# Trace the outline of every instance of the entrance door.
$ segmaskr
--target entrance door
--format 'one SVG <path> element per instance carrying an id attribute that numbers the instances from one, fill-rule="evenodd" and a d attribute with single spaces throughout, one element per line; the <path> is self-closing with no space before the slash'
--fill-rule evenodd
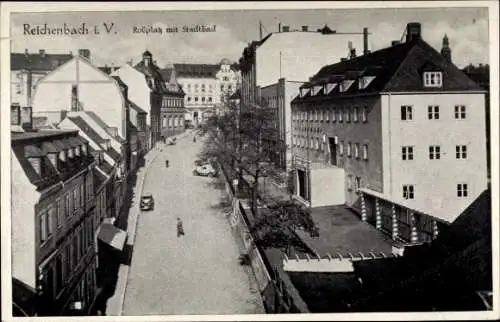
<path id="1" fill-rule="evenodd" d="M 330 157 L 330 161 L 331 165 L 335 166 L 339 165 L 337 163 L 337 146 L 336 146 L 334 138 L 329 138 Z"/>
<path id="2" fill-rule="evenodd" d="M 297 170 L 298 182 L 298 195 L 304 199 L 306 199 L 306 187 L 305 172 L 302 170 Z"/>

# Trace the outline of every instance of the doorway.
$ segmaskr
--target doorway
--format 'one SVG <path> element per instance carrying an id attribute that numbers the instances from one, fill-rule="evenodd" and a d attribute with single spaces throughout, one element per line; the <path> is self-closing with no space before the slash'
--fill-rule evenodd
<path id="1" fill-rule="evenodd" d="M 338 166 L 337 161 L 337 146 L 335 143 L 335 139 L 333 138 L 329 138 L 330 157 L 330 161 L 331 165 L 336 166 Z"/>
<path id="2" fill-rule="evenodd" d="M 305 171 L 301 170 L 297 170 L 298 188 L 298 194 L 301 198 L 306 199 L 307 199 L 306 188 L 306 180 Z"/>

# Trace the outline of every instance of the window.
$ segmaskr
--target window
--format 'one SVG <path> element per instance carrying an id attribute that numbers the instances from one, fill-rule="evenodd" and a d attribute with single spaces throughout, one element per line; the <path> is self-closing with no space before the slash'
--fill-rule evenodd
<path id="1" fill-rule="evenodd" d="M 359 177 L 355 177 L 355 191 L 358 192 L 361 187 L 361 178 Z"/>
<path id="2" fill-rule="evenodd" d="M 70 245 L 67 245 L 65 251 L 65 264 L 66 262 L 65 269 L 65 279 L 67 282 L 71 276 L 73 265 L 72 261 L 72 257 Z"/>
<path id="3" fill-rule="evenodd" d="M 63 267 L 62 257 L 60 254 L 56 259 L 55 276 L 56 274 L 55 281 L 56 285 L 55 286 L 55 293 L 58 294 L 62 287 L 63 283 L 63 271 L 62 273 Z"/>
<path id="4" fill-rule="evenodd" d="M 79 209 L 78 198 L 79 192 L 75 189 L 73 191 L 73 211 L 75 211 L 78 207 Z"/>
<path id="5" fill-rule="evenodd" d="M 402 149 L 402 160 L 413 160 L 413 147 L 411 146 L 403 146 Z"/>
<path id="6" fill-rule="evenodd" d="M 457 197 L 467 197 L 468 195 L 468 185 L 463 183 L 461 184 L 457 184 Z"/>
<path id="7" fill-rule="evenodd" d="M 324 117 L 327 122 L 331 121 L 330 120 L 330 112 L 331 111 L 327 110 L 323 113 L 325 113 Z"/>
<path id="8" fill-rule="evenodd" d="M 402 106 L 401 107 L 401 120 L 412 120 L 412 106 L 404 105 Z"/>
<path id="9" fill-rule="evenodd" d="M 368 146 L 369 145 L 365 144 L 363 146 L 363 158 L 364 160 L 368 160 Z"/>
<path id="10" fill-rule="evenodd" d="M 212 102 L 212 97 L 208 97 L 208 102 Z"/>
<path id="11" fill-rule="evenodd" d="M 339 148 L 339 155 L 341 155 L 341 157 L 344 153 L 344 142 L 342 141 L 340 141 Z"/>
<path id="12" fill-rule="evenodd" d="M 201 99 L 204 104 L 205 101 L 205 97 L 201 97 L 203 98 Z"/>
<path id="13" fill-rule="evenodd" d="M 353 122 L 358 122 L 358 115 L 359 109 L 358 107 L 354 107 L 353 110 Z"/>
<path id="14" fill-rule="evenodd" d="M 466 117 L 466 106 L 462 105 L 456 105 L 455 108 L 455 119 L 465 119 Z"/>
<path id="15" fill-rule="evenodd" d="M 414 199 L 414 185 L 403 185 L 403 198 L 406 199 Z"/>
<path id="16" fill-rule="evenodd" d="M 190 102 L 192 98 L 191 97 L 187 97 L 187 102 Z"/>
<path id="17" fill-rule="evenodd" d="M 439 119 L 439 106 L 428 106 L 428 119 Z"/>
<path id="18" fill-rule="evenodd" d="M 47 214 L 47 233 L 49 238 L 53 233 L 54 209 L 51 205 L 51 207 L 49 207 Z"/>
<path id="19" fill-rule="evenodd" d="M 467 146 L 465 145 L 457 145 L 456 148 L 456 159 L 466 159 L 467 157 Z"/>
<path id="20" fill-rule="evenodd" d="M 343 108 L 339 108 L 338 111 L 338 120 L 339 122 L 343 122 Z"/>
<path id="21" fill-rule="evenodd" d="M 57 199 L 56 202 L 56 212 L 55 217 L 56 215 L 56 221 L 57 227 L 60 227 L 62 225 L 63 221 L 63 214 L 61 210 L 61 203 L 60 199 Z"/>
<path id="22" fill-rule="evenodd" d="M 350 123 L 349 122 L 351 121 L 349 108 L 346 108 L 345 111 L 345 118 L 346 122 Z"/>
<path id="23" fill-rule="evenodd" d="M 195 97 L 194 100 L 196 102 L 198 102 L 198 97 Z"/>
<path id="24" fill-rule="evenodd" d="M 429 149 L 429 159 L 433 160 L 434 159 L 440 159 L 440 146 L 430 146 Z"/>
<path id="25" fill-rule="evenodd" d="M 224 85 L 221 85 L 220 87 L 221 91 L 224 91 Z"/>
<path id="26" fill-rule="evenodd" d="M 205 84 L 202 84 L 201 87 L 201 91 L 204 92 L 205 92 Z"/>
<path id="27" fill-rule="evenodd" d="M 424 72 L 424 86 L 427 87 L 441 87 L 442 85 L 442 72 Z"/>
<path id="28" fill-rule="evenodd" d="M 367 122 L 368 107 L 366 106 L 364 106 L 362 110 L 362 122 Z"/>
<path id="29" fill-rule="evenodd" d="M 357 160 L 359 157 L 359 145 L 360 144 L 356 143 L 354 145 L 354 156 Z"/>
<path id="30" fill-rule="evenodd" d="M 72 214 L 71 205 L 71 197 L 69 193 L 68 192 L 65 196 L 65 212 L 66 216 L 70 216 Z"/>
<path id="31" fill-rule="evenodd" d="M 347 145 L 347 156 L 350 157 L 351 157 L 351 145 L 350 141 Z"/>
<path id="32" fill-rule="evenodd" d="M 331 118 L 332 122 L 336 122 L 336 110 L 334 107 L 331 111 Z"/>
<path id="33" fill-rule="evenodd" d="M 40 241 L 41 243 L 45 242 L 48 238 L 47 225 L 47 214 L 46 212 L 42 212 L 40 215 Z"/>

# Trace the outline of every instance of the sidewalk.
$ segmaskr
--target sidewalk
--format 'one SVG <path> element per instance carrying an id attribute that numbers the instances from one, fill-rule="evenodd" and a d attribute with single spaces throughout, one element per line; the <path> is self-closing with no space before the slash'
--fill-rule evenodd
<path id="1" fill-rule="evenodd" d="M 145 176 L 151 163 L 160 155 L 168 150 L 167 145 L 160 143 L 156 147 L 152 148 L 144 157 L 145 161 L 145 166 L 139 169 L 137 173 L 137 184 L 133 189 L 133 194 L 134 198 L 132 208 L 130 208 L 128 216 L 127 233 L 127 241 L 124 249 L 132 249 L 135 242 L 135 237 L 136 233 L 139 210 L 140 197 L 142 192 Z M 118 274 L 118 278 L 113 296 L 109 298 L 107 302 L 106 315 L 109 316 L 121 316 L 122 314 L 124 300 L 130 266 L 124 264 L 120 264 Z M 191 131 L 188 131 L 175 136 L 177 140 L 187 137 L 188 135 L 192 135 Z"/>

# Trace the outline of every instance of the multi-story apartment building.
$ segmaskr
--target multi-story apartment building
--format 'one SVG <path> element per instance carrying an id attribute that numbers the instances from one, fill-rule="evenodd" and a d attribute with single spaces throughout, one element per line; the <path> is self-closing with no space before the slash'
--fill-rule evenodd
<path id="1" fill-rule="evenodd" d="M 94 233 L 99 222 L 95 212 L 94 174 L 96 161 L 90 153 L 87 141 L 78 136 L 78 131 L 39 131 L 31 130 L 31 112 L 29 106 L 21 111 L 18 105 L 13 105 L 11 113 L 11 177 L 12 255 L 13 303 L 17 308 L 16 312 L 22 311 L 41 316 L 74 315 L 87 315 L 92 313 L 96 290 L 96 254 L 94 240 Z M 18 298 L 17 295 L 30 293 L 31 305 L 24 311 L 23 304 L 24 298 Z"/>
<path id="2" fill-rule="evenodd" d="M 251 108 L 253 104 L 259 103 L 261 97 L 260 88 L 274 84 L 281 78 L 291 81 L 307 81 L 309 77 L 323 66 L 351 54 L 355 54 L 355 48 L 363 48 L 364 53 L 368 52 L 368 29 L 364 28 L 362 33 L 357 34 L 336 32 L 327 26 L 312 32 L 307 26 L 303 26 L 301 30 L 295 30 L 291 31 L 289 26 L 281 26 L 279 32 L 271 33 L 259 41 L 254 41 L 245 48 L 239 61 L 241 72 L 241 95 L 243 108 Z"/>
<path id="3" fill-rule="evenodd" d="M 114 137 L 114 141 L 119 142 L 120 146 L 116 148 L 123 156 L 122 174 L 126 176 L 129 170 L 130 155 L 128 121 L 128 101 L 119 82 L 92 65 L 88 59 L 82 56 L 77 56 L 39 80 L 33 98 L 33 110 L 35 116 L 45 116 L 53 123 L 59 123 L 68 111 L 92 111 L 102 119 L 101 125 L 106 127 L 105 129 L 108 134 Z"/>
<path id="4" fill-rule="evenodd" d="M 142 61 L 136 64 L 134 68 L 142 73 L 146 84 L 149 90 L 149 94 L 151 125 L 152 145 L 159 141 L 164 141 L 169 137 L 175 135 L 184 131 L 184 116 L 185 112 L 184 103 L 184 93 L 177 81 L 175 72 L 162 76 L 159 68 L 153 60 L 152 54 L 148 51 L 144 51 Z M 122 79 L 127 83 L 127 77 Z M 118 74 L 122 76 L 119 69 Z"/>
<path id="5" fill-rule="evenodd" d="M 364 213 L 367 207 L 377 209 L 377 216 L 381 211 L 379 203 L 373 205 L 362 202 L 365 192 L 449 222 L 453 221 L 455 214 L 459 214 L 487 188 L 485 129 L 485 92 L 451 62 L 451 53 L 443 55 L 422 40 L 420 23 L 408 23 L 405 43 L 393 42 L 392 46 L 361 56 L 323 67 L 300 90 L 300 95 L 292 101 L 293 141 L 298 194 L 315 205 L 342 203 L 358 208 Z"/>
<path id="6" fill-rule="evenodd" d="M 279 168 L 287 172 L 292 170 L 292 131 L 291 127 L 292 122 L 291 115 L 292 115 L 291 104 L 292 100 L 299 94 L 299 89 L 304 82 L 288 81 L 284 78 L 280 78 L 277 83 L 266 86 L 261 89 L 261 98 L 262 104 L 274 110 L 274 127 L 276 130 L 275 137 L 266 138 L 267 142 L 268 154 L 275 165 Z"/>
<path id="7" fill-rule="evenodd" d="M 225 102 L 228 96 L 234 93 L 240 85 L 240 75 L 237 64 L 232 64 L 226 57 L 218 64 L 174 64 L 162 70 L 162 75 L 169 76 L 173 68 L 178 81 L 186 95 L 184 99 L 184 104 L 187 110 L 185 117 L 186 123 L 196 126 L 203 123 L 204 119 L 218 107 Z"/>
<path id="8" fill-rule="evenodd" d="M 121 148 L 121 144 L 119 140 L 106 131 L 106 124 L 94 112 L 79 111 L 77 112 L 68 112 L 65 119 L 58 124 L 59 129 L 78 130 L 80 135 L 89 142 L 89 148 L 99 162 L 98 170 L 110 178 L 108 184 L 107 201 L 110 203 L 107 217 L 111 217 L 119 220 L 123 220 L 120 215 L 126 189 L 126 182 L 124 181 L 123 162 L 124 157 Z"/>
<path id="9" fill-rule="evenodd" d="M 270 126 L 273 127 L 263 139 L 264 146 L 270 150 L 270 156 L 278 168 L 289 171 L 291 167 L 291 112 L 290 108 L 291 96 L 298 93 L 298 86 L 303 83 L 322 66 L 334 60 L 339 60 L 347 55 L 356 56 L 356 48 L 363 48 L 364 53 L 368 53 L 368 29 L 364 28 L 362 33 L 356 34 L 351 33 L 347 34 L 334 31 L 327 26 L 311 32 L 307 26 L 303 26 L 301 30 L 291 31 L 289 26 L 282 26 L 279 32 L 270 34 L 261 40 L 252 42 L 243 52 L 239 62 L 242 76 L 241 95 L 241 110 L 252 109 L 257 104 L 276 109 L 275 119 L 270 121 Z"/>
<path id="10" fill-rule="evenodd" d="M 48 54 L 44 49 L 40 49 L 38 53 L 29 53 L 27 49 L 24 53 L 11 53 L 11 103 L 20 105 L 21 106 L 32 106 L 31 103 L 32 94 L 36 87 L 37 82 L 45 75 L 73 58 L 73 54 Z M 78 52 L 83 55 L 89 54 L 89 51 L 83 49 Z"/>

